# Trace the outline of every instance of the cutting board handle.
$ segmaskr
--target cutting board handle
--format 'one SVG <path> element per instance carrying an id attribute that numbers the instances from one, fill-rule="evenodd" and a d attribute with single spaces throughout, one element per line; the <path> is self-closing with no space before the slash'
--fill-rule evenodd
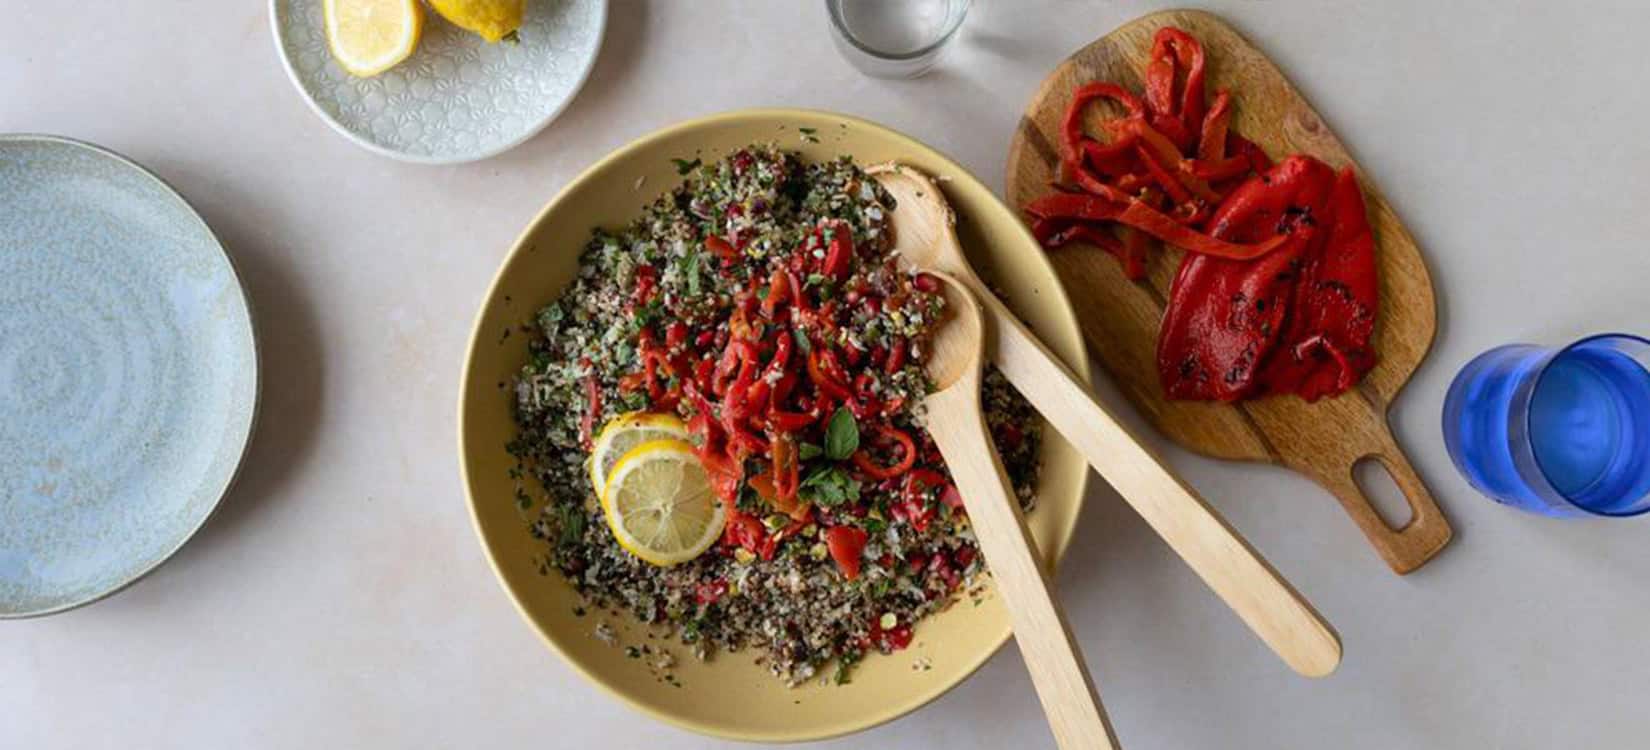
<path id="1" fill-rule="evenodd" d="M 1381 556 L 1397 574 L 1406 574 L 1418 568 L 1441 550 L 1451 539 L 1453 531 L 1432 495 L 1394 438 L 1383 420 L 1374 437 L 1378 444 L 1355 452 L 1346 460 L 1298 467 L 1335 495 Z M 1365 459 L 1374 459 L 1388 472 L 1404 496 L 1411 510 L 1411 520 L 1395 530 L 1382 518 L 1354 475 L 1355 467 Z"/>

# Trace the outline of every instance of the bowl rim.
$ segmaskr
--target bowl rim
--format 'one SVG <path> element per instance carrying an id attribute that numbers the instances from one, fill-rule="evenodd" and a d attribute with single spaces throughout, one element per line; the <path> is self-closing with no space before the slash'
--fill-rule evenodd
<path id="1" fill-rule="evenodd" d="M 820 109 L 779 107 L 756 107 L 731 110 L 684 120 L 646 133 L 603 156 L 562 186 L 525 226 L 501 261 L 479 304 L 466 347 L 459 387 L 457 427 L 459 469 L 472 524 L 496 579 L 510 599 L 515 609 L 546 645 L 581 677 L 633 710 L 663 723 L 703 735 L 749 742 L 792 742 L 817 741 L 839 737 L 879 726 L 924 707 L 968 679 L 1003 648 L 1013 633 L 1006 622 L 993 644 L 959 672 L 957 679 L 915 693 L 907 700 L 890 703 L 876 712 L 837 720 L 811 731 L 779 732 L 745 731 L 690 716 L 663 711 L 644 703 L 571 657 L 550 631 L 542 627 L 506 575 L 482 520 L 468 457 L 471 448 L 465 429 L 474 362 L 486 338 L 480 328 L 488 310 L 498 299 L 506 270 L 528 250 L 530 238 L 567 197 L 611 168 L 654 143 L 691 131 L 747 120 L 786 120 L 828 118 L 878 133 L 901 144 L 907 151 L 920 152 L 943 165 L 952 179 L 972 181 L 1013 216 L 1013 210 L 978 177 L 945 154 L 900 131 L 854 115 Z M 1064 312 L 1065 324 L 1074 331 L 1080 357 L 1077 362 L 1067 363 L 1084 383 L 1092 378 L 1086 340 L 1081 335 L 1068 294 L 1046 255 L 1037 251 L 1026 260 L 1039 265 L 1055 283 L 1048 291 L 1050 302 Z M 1085 464 L 1075 486 L 1076 505 L 1070 522 L 1055 530 L 1053 564 L 1055 571 L 1069 550 L 1093 474 Z M 1037 249 L 1036 241 L 1022 221 L 1013 224 L 1023 246 Z"/>
<path id="2" fill-rule="evenodd" d="M 227 247 L 194 205 L 176 188 L 158 174 L 134 160 L 112 149 L 87 141 L 54 134 L 20 132 L 16 133 L 0 133 L 0 143 L 41 143 L 77 149 L 110 159 L 155 183 L 167 195 L 173 198 L 194 219 L 203 235 L 224 259 L 238 299 L 247 315 L 247 342 L 251 355 L 252 398 L 245 433 L 239 437 L 236 457 L 213 501 L 195 524 L 189 528 L 151 564 L 134 572 L 109 588 L 85 597 L 37 610 L 13 612 L 0 611 L 0 620 L 18 620 L 47 617 L 88 606 L 118 594 L 147 577 L 169 561 L 211 521 L 237 484 L 258 428 L 262 398 L 262 355 L 258 331 L 258 317 L 244 275 Z"/>
<path id="3" fill-rule="evenodd" d="M 293 0 L 269 0 L 268 18 L 273 43 L 287 77 L 311 111 L 333 130 L 367 151 L 402 162 L 435 166 L 462 164 L 486 160 L 516 148 L 540 133 L 567 110 L 589 80 L 604 45 L 610 11 L 609 0 L 593 0 L 598 7 L 595 28 L 595 43 L 574 83 L 563 100 L 514 138 L 492 147 L 467 153 L 444 155 L 422 155 L 390 148 L 352 131 L 330 113 L 321 107 L 296 69 L 286 50 L 280 21 L 281 5 Z"/>

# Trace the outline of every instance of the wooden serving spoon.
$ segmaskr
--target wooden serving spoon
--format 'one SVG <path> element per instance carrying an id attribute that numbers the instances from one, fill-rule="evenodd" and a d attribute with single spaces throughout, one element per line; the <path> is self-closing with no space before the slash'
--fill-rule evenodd
<path id="1" fill-rule="evenodd" d="M 1340 662 L 1341 647 L 1336 633 L 1298 593 L 1192 489 L 1170 471 L 1153 452 L 1138 441 L 1014 315 L 980 280 L 966 259 L 954 232 L 955 217 L 937 186 L 927 175 L 907 166 L 889 163 L 867 170 L 897 201 L 890 218 L 895 234 L 895 249 L 914 268 L 953 276 L 976 297 L 991 331 L 990 359 L 1005 376 L 1242 620 L 1297 673 L 1314 677 L 1330 674 Z"/>
<path id="2" fill-rule="evenodd" d="M 937 445 L 963 499 L 977 542 L 1008 610 L 1015 637 L 1059 747 L 1071 750 L 1117 748 L 1117 742 L 1044 568 L 1040 563 L 1018 502 L 991 439 L 980 402 L 981 374 L 987 332 L 978 301 L 958 280 L 939 272 L 930 274 L 942 280 L 947 316 L 936 332 L 925 368 L 937 390 L 926 397 L 927 429 Z"/>

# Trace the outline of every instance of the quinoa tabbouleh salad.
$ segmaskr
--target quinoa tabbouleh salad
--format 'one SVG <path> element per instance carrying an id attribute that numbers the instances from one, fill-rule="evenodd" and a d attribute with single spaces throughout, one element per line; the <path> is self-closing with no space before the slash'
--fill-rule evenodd
<path id="1" fill-rule="evenodd" d="M 924 425 L 922 402 L 930 387 L 922 366 L 928 338 L 944 312 L 938 279 L 901 270 L 890 248 L 891 197 L 847 157 L 816 164 L 770 145 L 746 147 L 715 163 L 679 162 L 685 181 L 622 230 L 595 230 L 571 287 L 531 323 L 530 360 L 514 383 L 518 433 L 508 448 L 547 494 L 531 530 L 547 544 L 546 561 L 596 605 L 626 609 L 644 622 L 667 627 L 699 657 L 752 647 L 772 673 L 795 685 L 835 661 L 838 682 L 866 652 L 905 649 L 919 620 L 950 605 L 984 570 L 960 498 Z M 999 374 L 989 370 L 982 395 L 989 426 L 1022 505 L 1029 509 L 1038 468 L 1039 421 Z"/>

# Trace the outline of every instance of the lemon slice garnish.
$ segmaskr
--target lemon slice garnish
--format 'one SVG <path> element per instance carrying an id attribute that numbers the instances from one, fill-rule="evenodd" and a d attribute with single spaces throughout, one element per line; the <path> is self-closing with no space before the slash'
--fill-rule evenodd
<path id="1" fill-rule="evenodd" d="M 694 455 L 692 445 L 684 441 L 671 439 L 644 442 L 628 452 L 614 465 L 601 499 L 605 519 L 615 538 L 623 548 L 645 561 L 658 566 L 672 566 L 693 559 L 711 547 L 721 535 L 725 521 L 725 511 L 712 489 L 707 473 Z"/>
<path id="2" fill-rule="evenodd" d="M 685 441 L 690 437 L 685 425 L 676 415 L 668 413 L 646 412 L 631 412 L 612 419 L 602 429 L 596 438 L 587 464 L 588 472 L 594 489 L 598 496 L 605 491 L 609 473 L 621 457 L 640 444 L 651 441 L 671 439 Z"/>
<path id="3" fill-rule="evenodd" d="M 375 76 L 403 61 L 412 54 L 421 36 L 423 16 L 418 0 L 325 0 L 323 4 L 324 21 L 330 52 L 347 72 L 359 77 Z"/>

